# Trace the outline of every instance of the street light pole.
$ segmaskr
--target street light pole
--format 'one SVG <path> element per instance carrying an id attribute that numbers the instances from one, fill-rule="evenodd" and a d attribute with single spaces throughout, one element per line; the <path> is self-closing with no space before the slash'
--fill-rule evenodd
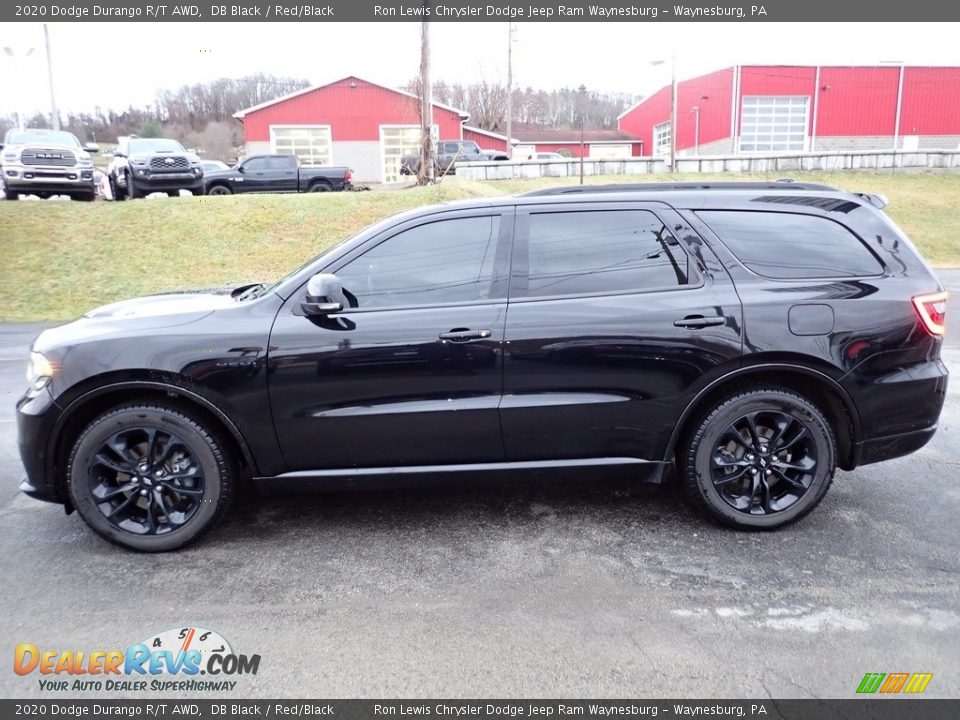
<path id="1" fill-rule="evenodd" d="M 52 125 L 54 130 L 60 131 L 60 119 L 55 99 L 53 77 L 51 53 L 48 25 L 44 22 L 43 26 L 45 42 L 48 73 L 48 79 L 51 107 Z"/>
<path id="2" fill-rule="evenodd" d="M 512 81 L 512 57 L 513 31 L 512 22 L 508 20 L 508 36 L 507 83 L 506 116 L 507 155 L 509 159 L 512 159 L 512 90 L 513 86 Z"/>

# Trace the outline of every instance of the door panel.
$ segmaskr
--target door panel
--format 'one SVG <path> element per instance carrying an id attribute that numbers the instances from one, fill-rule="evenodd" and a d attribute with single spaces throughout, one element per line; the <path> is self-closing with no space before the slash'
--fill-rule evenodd
<path id="1" fill-rule="evenodd" d="M 324 321 L 281 311 L 271 336 L 270 363 L 270 394 L 278 437 L 290 470 L 501 461 L 503 457 L 497 407 L 500 399 L 502 368 L 500 344 L 503 338 L 506 304 L 498 304 L 343 313 Z M 459 328 L 491 331 L 488 337 L 462 341 L 441 340 L 440 334 Z"/>
<path id="2" fill-rule="evenodd" d="M 292 295 L 279 315 L 271 335 L 269 358 L 271 403 L 277 435 L 290 471 L 336 468 L 400 466 L 503 461 L 504 456 L 498 408 L 502 392 L 502 343 L 506 318 L 506 295 L 512 215 L 483 209 L 439 214 L 409 222 L 371 241 L 369 247 L 330 267 L 340 278 L 349 308 L 328 316 L 305 316 L 300 308 L 306 289 Z"/>
<path id="3" fill-rule="evenodd" d="M 687 399 L 710 373 L 727 364 L 738 364 L 741 352 L 740 303 L 726 273 L 700 244 L 691 245 L 678 216 L 666 207 L 638 204 L 606 206 L 605 212 L 645 210 L 652 215 L 626 217 L 638 223 L 636 234 L 622 233 L 624 243 L 638 242 L 640 251 L 615 260 L 620 247 L 610 239 L 619 229 L 606 223 L 591 228 L 592 211 L 582 215 L 563 213 L 562 222 L 539 223 L 558 238 L 567 227 L 553 254 L 544 251 L 544 236 L 537 240 L 538 219 L 530 217 L 545 210 L 518 213 L 514 268 L 505 337 L 504 384 L 501 418 L 508 461 L 592 457 L 632 457 L 659 461 Z M 565 264 L 573 268 L 579 262 L 597 265 L 586 272 L 564 274 Z M 661 224 L 659 237 L 649 234 Z"/>

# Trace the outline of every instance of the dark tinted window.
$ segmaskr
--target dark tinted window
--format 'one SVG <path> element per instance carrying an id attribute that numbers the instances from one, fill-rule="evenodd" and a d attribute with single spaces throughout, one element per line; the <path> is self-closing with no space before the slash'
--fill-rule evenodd
<path id="1" fill-rule="evenodd" d="M 599 211 L 531 214 L 529 221 L 529 296 L 538 296 L 616 292 L 670 287 L 687 284 L 687 256 L 660 220 L 651 211 Z"/>
<path id="2" fill-rule="evenodd" d="M 822 217 L 795 214 L 739 211 L 702 211 L 697 213 L 744 265 L 757 274 L 773 278 L 784 279 L 876 275 L 882 273 L 882 266 L 860 240 L 842 225 Z"/>
<path id="3" fill-rule="evenodd" d="M 243 165 L 244 171 L 263 171 L 267 169 L 267 158 L 263 157 L 253 158 L 245 162 Z"/>
<path id="4" fill-rule="evenodd" d="M 372 308 L 411 305 L 426 305 L 475 301 L 488 298 L 493 274 L 494 254 L 499 219 L 495 217 L 477 217 L 438 221 L 404 231 L 379 244 L 337 272 L 344 288 L 356 297 L 360 308 Z"/>
<path id="5" fill-rule="evenodd" d="M 272 157 L 266 159 L 268 160 L 267 167 L 271 170 L 291 170 L 296 169 L 296 156 L 284 156 L 282 157 Z"/>

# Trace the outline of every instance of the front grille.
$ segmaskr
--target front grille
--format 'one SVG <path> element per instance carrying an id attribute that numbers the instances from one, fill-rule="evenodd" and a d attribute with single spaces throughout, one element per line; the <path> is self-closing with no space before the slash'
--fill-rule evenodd
<path id="1" fill-rule="evenodd" d="M 30 148 L 24 150 L 21 154 L 21 164 L 28 165 L 63 166 L 74 166 L 76 161 L 74 153 L 68 150 L 58 149 Z"/>
<path id="2" fill-rule="evenodd" d="M 163 171 L 188 169 L 189 165 L 187 158 L 180 156 L 165 156 L 161 157 L 155 157 L 150 160 L 150 169 L 156 171 Z"/>

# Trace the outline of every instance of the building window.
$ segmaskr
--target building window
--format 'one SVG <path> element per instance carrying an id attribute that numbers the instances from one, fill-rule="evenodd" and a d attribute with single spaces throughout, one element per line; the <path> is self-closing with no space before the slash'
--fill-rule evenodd
<path id="1" fill-rule="evenodd" d="M 747 96 L 743 98 L 740 146 L 740 151 L 748 153 L 758 152 L 803 152 L 807 149 L 808 97 Z"/>
<path id="2" fill-rule="evenodd" d="M 332 165 L 332 149 L 330 126 L 271 126 L 271 138 L 274 153 L 297 155 L 304 165 Z"/>
<path id="3" fill-rule="evenodd" d="M 653 131 L 654 156 L 665 156 L 670 155 L 672 134 L 670 121 L 654 126 Z"/>

